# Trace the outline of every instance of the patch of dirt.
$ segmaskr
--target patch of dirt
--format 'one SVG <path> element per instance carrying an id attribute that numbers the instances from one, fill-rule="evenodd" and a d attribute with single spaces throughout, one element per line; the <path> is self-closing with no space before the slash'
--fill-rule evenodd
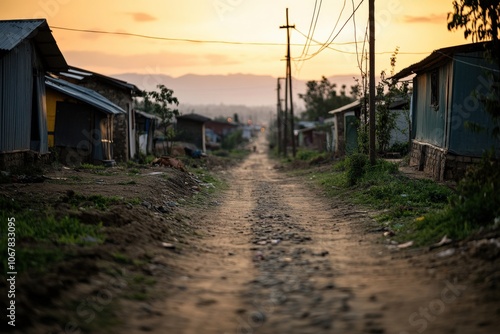
<path id="1" fill-rule="evenodd" d="M 78 250 L 73 257 L 40 277 L 27 276 L 19 289 L 23 307 L 23 320 L 31 321 L 32 327 L 21 328 L 18 332 L 47 333 L 82 332 L 103 333 L 117 332 L 136 333 L 385 333 L 496 333 L 500 325 L 500 250 L 499 234 L 495 232 L 429 249 L 402 248 L 386 243 L 379 225 L 373 219 L 375 213 L 337 199 L 329 199 L 302 178 L 288 175 L 275 168 L 267 156 L 263 138 L 257 144 L 258 150 L 240 164 L 228 166 L 225 161 L 215 159 L 213 165 L 227 181 L 228 187 L 221 194 L 209 195 L 195 177 L 177 170 L 158 168 L 140 170 L 140 176 L 130 176 L 119 170 L 115 175 L 103 176 L 88 172 L 64 171 L 60 174 L 66 181 L 49 180 L 42 184 L 0 185 L 0 195 L 18 200 L 51 206 L 90 223 L 102 220 L 108 236 L 105 243 L 94 248 Z M 95 210 L 82 203 L 75 208 L 68 205 L 75 194 L 121 196 L 124 200 L 106 210 Z M 81 177 L 74 183 L 68 181 L 75 173 Z M 191 201 L 191 195 L 201 190 L 202 194 Z"/>
<path id="2" fill-rule="evenodd" d="M 117 167 L 94 171 L 65 168 L 45 174 L 44 183 L 20 183 L 0 184 L 0 197 L 23 208 L 44 214 L 51 211 L 56 217 L 75 217 L 85 224 L 103 224 L 104 243 L 84 246 L 56 244 L 46 247 L 68 254 L 64 260 L 51 265 L 43 271 L 28 270 L 17 277 L 16 288 L 16 328 L 12 328 L 3 321 L 0 328 L 25 333 L 93 332 L 100 327 L 104 311 L 114 318 L 122 300 L 146 300 L 153 292 L 153 284 L 146 287 L 142 280 L 156 280 L 157 275 L 163 279 L 169 276 L 166 264 L 158 259 L 180 252 L 187 236 L 195 235 L 197 228 L 185 211 L 195 195 L 200 196 L 208 191 L 210 185 L 202 183 L 203 172 L 198 176 L 175 169 L 162 167 L 150 167 L 133 170 Z M 17 247 L 37 247 L 34 240 L 17 240 Z M 98 201 L 101 197 L 114 199 L 103 208 L 96 206 L 93 195 Z M 0 283 L 0 292 L 6 297 L 7 282 L 3 278 Z M 162 244 L 172 242 L 177 245 L 173 250 Z M 7 300 L 2 296 L 1 307 L 5 309 Z M 103 325 L 111 325 L 104 321 Z"/>

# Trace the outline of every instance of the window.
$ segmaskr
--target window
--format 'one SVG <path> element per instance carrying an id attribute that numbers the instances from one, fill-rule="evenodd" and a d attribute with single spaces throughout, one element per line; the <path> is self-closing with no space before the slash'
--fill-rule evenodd
<path id="1" fill-rule="evenodd" d="M 437 70 L 433 70 L 430 75 L 431 83 L 431 106 L 437 111 L 439 108 L 439 71 Z"/>

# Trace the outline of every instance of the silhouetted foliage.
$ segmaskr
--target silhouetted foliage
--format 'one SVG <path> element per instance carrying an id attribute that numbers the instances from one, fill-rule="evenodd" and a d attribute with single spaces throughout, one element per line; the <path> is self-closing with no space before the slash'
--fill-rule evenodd
<path id="1" fill-rule="evenodd" d="M 343 106 L 355 100 L 354 99 L 346 95 L 346 85 L 342 86 L 339 92 L 337 92 L 337 86 L 335 83 L 331 83 L 324 75 L 320 81 L 311 80 L 307 82 L 307 90 L 305 94 L 299 94 L 299 98 L 303 99 L 305 103 L 306 111 L 301 115 L 303 119 L 314 121 L 316 121 L 327 118 L 332 116 L 327 112 Z"/>
<path id="2" fill-rule="evenodd" d="M 174 91 L 161 84 L 157 85 L 158 91 L 143 91 L 142 96 L 144 99 L 142 103 L 142 108 L 145 112 L 156 115 L 161 119 L 159 126 L 163 130 L 164 140 L 166 140 L 167 146 L 167 152 L 170 153 L 173 139 L 175 138 L 175 131 L 169 127 L 172 123 L 174 117 L 179 116 L 179 112 L 177 108 L 173 108 L 179 105 L 178 99 L 173 95 Z"/>

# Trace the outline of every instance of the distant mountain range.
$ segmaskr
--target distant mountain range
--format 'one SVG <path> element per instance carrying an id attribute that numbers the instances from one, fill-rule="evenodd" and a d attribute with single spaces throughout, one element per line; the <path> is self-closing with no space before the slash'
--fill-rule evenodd
<path id="1" fill-rule="evenodd" d="M 249 118 L 262 122 L 267 122 L 276 109 L 277 99 L 277 78 L 271 76 L 243 74 L 217 75 L 198 75 L 190 74 L 175 78 L 167 75 L 153 74 L 124 73 L 111 76 L 132 83 L 144 90 L 154 90 L 158 84 L 163 84 L 174 91 L 174 95 L 180 100 L 179 110 L 183 113 L 196 112 L 210 117 L 225 116 L 231 116 L 235 113 L 239 113 L 243 120 Z M 292 83 L 294 105 L 298 115 L 303 109 L 303 101 L 298 97 L 298 93 L 305 93 L 307 80 L 298 80 L 294 79 Z M 338 89 L 345 84 L 347 93 L 351 92 L 350 87 L 355 84 L 354 75 L 330 76 L 329 81 L 337 84 Z M 280 80 L 282 88 L 281 95 L 284 98 L 284 80 Z"/>

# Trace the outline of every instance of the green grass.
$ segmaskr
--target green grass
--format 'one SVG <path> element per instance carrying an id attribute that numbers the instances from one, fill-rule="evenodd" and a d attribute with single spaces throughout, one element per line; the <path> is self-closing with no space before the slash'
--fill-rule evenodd
<path id="1" fill-rule="evenodd" d="M 75 218 L 65 217 L 58 219 L 51 213 L 44 213 L 25 210 L 21 211 L 14 205 L 12 205 L 0 214 L 0 221 L 7 222 L 8 218 L 15 217 L 15 231 L 16 269 L 18 273 L 28 270 L 44 270 L 52 264 L 62 260 L 72 254 L 71 247 L 64 247 L 75 245 L 81 246 L 90 245 L 94 243 L 88 240 L 94 240 L 98 243 L 102 243 L 105 236 L 101 233 L 102 225 L 100 224 L 91 225 L 83 224 Z M 0 248 L 7 251 L 8 243 L 7 236 L 8 228 L 7 224 L 2 223 L 0 226 Z M 2 257 L 3 274 L 7 265 L 7 257 Z"/>
<path id="2" fill-rule="evenodd" d="M 221 189 L 226 189 L 227 185 L 224 181 L 218 178 L 209 172 L 197 169 L 195 169 L 191 172 L 194 173 L 198 179 L 203 182 L 199 186 L 203 190 L 194 197 L 198 197 L 202 194 L 212 194 Z M 209 184 L 214 186 L 204 186 Z"/>
<path id="3" fill-rule="evenodd" d="M 112 254 L 113 260 L 118 263 L 123 264 L 132 264 L 133 261 L 126 255 L 122 253 L 117 252 Z"/>
<path id="4" fill-rule="evenodd" d="M 229 158 L 231 159 L 242 160 L 247 157 L 250 153 L 250 151 L 246 149 L 236 148 L 237 149 L 230 150 L 229 153 Z"/>
<path id="5" fill-rule="evenodd" d="M 231 149 L 220 149 L 216 150 L 211 153 L 215 156 L 229 160 L 242 160 L 247 157 L 250 153 L 250 150 L 246 149 L 238 148 L 235 148 Z"/>
<path id="6" fill-rule="evenodd" d="M 85 196 L 80 194 L 76 194 L 68 198 L 68 203 L 73 206 L 78 207 L 84 205 L 91 205 L 97 209 L 101 210 L 105 210 L 112 205 L 121 204 L 124 200 L 122 197 L 114 196 L 109 197 L 100 195 L 95 195 Z"/>
<path id="7" fill-rule="evenodd" d="M 149 286 L 154 286 L 152 285 L 156 284 L 156 279 L 152 277 L 143 275 L 144 274 L 135 274 L 137 275 L 133 276 L 132 280 L 134 284 Z"/>
<path id="8" fill-rule="evenodd" d="M 132 168 L 128 170 L 128 174 L 132 175 L 136 175 L 140 174 L 140 170 L 136 168 Z"/>
<path id="9" fill-rule="evenodd" d="M 125 181 L 117 183 L 120 185 L 136 185 L 137 183 L 136 181 L 132 180 L 130 181 Z"/>
<path id="10" fill-rule="evenodd" d="M 375 166 L 363 166 L 363 172 L 356 177 L 355 185 L 352 185 L 352 177 L 349 162 L 344 161 L 337 164 L 329 171 L 310 174 L 310 178 L 322 186 L 329 197 L 338 197 L 353 203 L 368 207 L 379 212 L 376 217 L 377 221 L 395 231 L 396 235 L 395 239 L 401 241 L 413 240 L 417 245 L 425 245 L 437 241 L 445 235 L 458 237 L 462 237 L 471 231 L 466 229 L 461 232 L 453 233 L 459 230 L 455 224 L 448 224 L 443 220 L 440 212 L 446 208 L 453 193 L 449 188 L 438 184 L 430 180 L 411 179 L 397 171 L 397 166 L 380 159 Z"/>
<path id="11" fill-rule="evenodd" d="M 316 150 L 307 149 L 299 148 L 296 154 L 296 159 L 298 160 L 305 161 L 311 163 L 315 161 L 326 161 L 330 160 L 331 153 L 325 152 L 320 152 Z"/>
<path id="12" fill-rule="evenodd" d="M 79 166 L 79 169 L 88 170 L 96 171 L 99 170 L 104 170 L 105 168 L 104 166 L 100 165 L 95 165 L 87 163 L 84 163 Z"/>

